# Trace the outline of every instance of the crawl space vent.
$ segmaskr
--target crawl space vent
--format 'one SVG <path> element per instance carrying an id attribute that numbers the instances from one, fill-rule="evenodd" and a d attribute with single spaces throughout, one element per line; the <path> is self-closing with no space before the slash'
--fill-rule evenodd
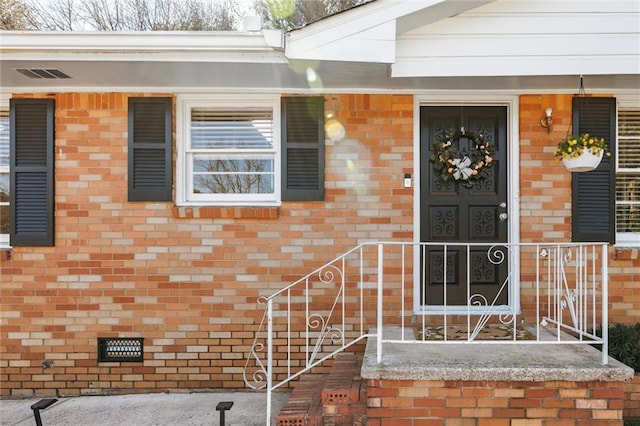
<path id="1" fill-rule="evenodd" d="M 143 338 L 98 338 L 98 362 L 143 362 Z"/>
<path id="2" fill-rule="evenodd" d="M 33 68 L 29 69 L 23 68 L 19 68 L 21 69 L 16 69 L 16 71 L 30 78 L 35 79 L 67 79 L 71 78 L 70 76 L 61 71 L 57 69 L 43 69 Z"/>

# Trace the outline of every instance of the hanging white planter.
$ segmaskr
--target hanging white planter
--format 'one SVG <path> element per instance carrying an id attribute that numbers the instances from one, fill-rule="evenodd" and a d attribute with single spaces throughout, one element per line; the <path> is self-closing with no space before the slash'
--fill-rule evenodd
<path id="1" fill-rule="evenodd" d="M 601 161 L 604 153 L 601 149 L 598 154 L 593 154 L 589 149 L 585 149 L 581 155 L 577 157 L 568 158 L 562 158 L 561 162 L 564 167 L 571 172 L 586 172 L 591 171 L 597 168 Z"/>

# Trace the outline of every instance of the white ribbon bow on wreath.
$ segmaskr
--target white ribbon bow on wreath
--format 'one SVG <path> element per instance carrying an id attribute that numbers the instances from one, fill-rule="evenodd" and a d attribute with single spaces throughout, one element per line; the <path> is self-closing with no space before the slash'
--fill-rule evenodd
<path id="1" fill-rule="evenodd" d="M 471 165 L 471 160 L 468 156 L 464 156 L 463 160 L 458 158 L 454 159 L 452 164 L 455 168 L 454 173 L 453 171 L 453 176 L 455 180 L 468 180 L 472 174 L 472 170 L 469 166 Z"/>

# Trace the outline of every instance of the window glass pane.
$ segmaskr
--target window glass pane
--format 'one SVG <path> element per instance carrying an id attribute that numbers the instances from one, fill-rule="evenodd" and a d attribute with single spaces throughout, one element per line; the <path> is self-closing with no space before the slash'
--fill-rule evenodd
<path id="1" fill-rule="evenodd" d="M 9 174 L 7 173 L 0 173 L 0 205 L 4 204 L 9 202 L 10 190 L 9 186 L 10 184 Z"/>
<path id="2" fill-rule="evenodd" d="M 191 149 L 273 149 L 272 130 L 273 122 L 272 111 L 263 109 L 229 110 L 223 110 L 212 108 L 199 108 L 191 110 Z"/>
<path id="3" fill-rule="evenodd" d="M 0 170 L 7 170 L 8 172 L 10 158 L 9 153 L 10 144 L 9 141 L 9 112 L 6 110 L 0 110 Z"/>
<path id="4" fill-rule="evenodd" d="M 616 178 L 616 201 L 635 201 L 640 203 L 640 172 L 638 173 L 632 173 L 618 174 Z"/>
<path id="5" fill-rule="evenodd" d="M 10 232 L 9 211 L 10 210 L 8 205 L 0 205 L 0 234 L 9 234 Z M 2 243 L 2 241 L 0 238 L 0 243 Z"/>
<path id="6" fill-rule="evenodd" d="M 618 139 L 618 160 L 619 168 L 640 168 L 640 109 L 635 110 L 619 110 Z"/>
<path id="7" fill-rule="evenodd" d="M 618 174 L 616 178 L 616 222 L 617 232 L 640 232 L 640 172 L 632 174 Z"/>
<path id="8" fill-rule="evenodd" d="M 10 197 L 10 182 L 9 169 L 10 161 L 9 120 L 9 111 L 5 109 L 0 109 L 0 245 L 6 245 L 9 243 L 8 238 L 10 231 L 10 219 L 9 221 L 10 211 L 9 205 Z"/>
<path id="9" fill-rule="evenodd" d="M 270 194 L 274 192 L 274 159 L 269 156 L 231 156 L 195 155 L 193 165 L 193 183 L 194 193 L 203 194 Z"/>
<path id="10" fill-rule="evenodd" d="M 0 173 L 0 234 L 9 234 L 10 230 L 9 211 L 10 213 L 9 204 L 9 198 L 10 194 L 9 189 L 9 182 L 10 182 L 8 173 Z M 0 245 L 7 242 L 0 239 Z"/>

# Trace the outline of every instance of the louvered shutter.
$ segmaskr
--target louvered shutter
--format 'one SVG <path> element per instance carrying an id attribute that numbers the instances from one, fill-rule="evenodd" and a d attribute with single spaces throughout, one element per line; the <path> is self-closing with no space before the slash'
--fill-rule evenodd
<path id="1" fill-rule="evenodd" d="M 572 173 L 572 240 L 578 242 L 606 242 L 615 243 L 615 163 L 613 157 L 604 157 L 597 169 L 592 172 Z M 615 122 L 616 102 L 615 98 L 589 97 L 573 97 L 573 135 L 588 133 L 593 136 L 605 138 L 610 152 L 614 153 L 616 144 L 616 127 Z"/>
<path id="2" fill-rule="evenodd" d="M 145 98 L 129 98 L 128 129 L 128 201 L 172 201 L 172 98 L 155 98 L 147 97 Z"/>
<path id="3" fill-rule="evenodd" d="M 11 227 L 10 240 L 12 246 L 54 246 L 54 111 L 55 107 L 53 99 L 11 99 L 10 104 L 10 198 L 10 216 Z"/>
<path id="4" fill-rule="evenodd" d="M 283 97 L 282 102 L 282 201 L 324 201 L 324 97 Z"/>

